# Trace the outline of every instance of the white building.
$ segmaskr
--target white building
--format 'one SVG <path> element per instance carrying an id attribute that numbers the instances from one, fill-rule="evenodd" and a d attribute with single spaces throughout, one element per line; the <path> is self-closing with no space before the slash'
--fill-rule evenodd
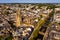
<path id="1" fill-rule="evenodd" d="M 55 8 L 56 11 L 60 11 L 60 8 Z"/>

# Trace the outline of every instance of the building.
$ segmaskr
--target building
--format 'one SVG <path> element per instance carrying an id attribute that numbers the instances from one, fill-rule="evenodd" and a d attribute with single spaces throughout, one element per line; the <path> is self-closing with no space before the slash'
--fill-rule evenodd
<path id="1" fill-rule="evenodd" d="M 60 23 L 60 13 L 55 13 L 54 16 L 54 21 L 58 23 Z"/>

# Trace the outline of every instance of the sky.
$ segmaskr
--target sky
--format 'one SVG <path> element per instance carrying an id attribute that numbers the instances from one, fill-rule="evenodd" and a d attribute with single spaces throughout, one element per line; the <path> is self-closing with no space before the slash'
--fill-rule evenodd
<path id="1" fill-rule="evenodd" d="M 60 3 L 60 0 L 0 0 L 0 3 Z"/>

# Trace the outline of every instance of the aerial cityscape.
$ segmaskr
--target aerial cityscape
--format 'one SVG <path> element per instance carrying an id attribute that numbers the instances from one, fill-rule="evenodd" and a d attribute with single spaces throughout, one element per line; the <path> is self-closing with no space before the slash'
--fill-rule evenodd
<path id="1" fill-rule="evenodd" d="M 60 4 L 41 4 L 43 3 L 37 4 L 25 4 L 13 3 L 10 3 L 6 4 L 0 4 L 0 40 L 60 40 Z"/>

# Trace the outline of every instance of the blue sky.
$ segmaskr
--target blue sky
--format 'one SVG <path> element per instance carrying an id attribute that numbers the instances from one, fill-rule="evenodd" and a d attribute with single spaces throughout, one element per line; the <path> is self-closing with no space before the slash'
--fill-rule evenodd
<path id="1" fill-rule="evenodd" d="M 0 0 L 0 3 L 60 3 L 60 0 Z"/>

